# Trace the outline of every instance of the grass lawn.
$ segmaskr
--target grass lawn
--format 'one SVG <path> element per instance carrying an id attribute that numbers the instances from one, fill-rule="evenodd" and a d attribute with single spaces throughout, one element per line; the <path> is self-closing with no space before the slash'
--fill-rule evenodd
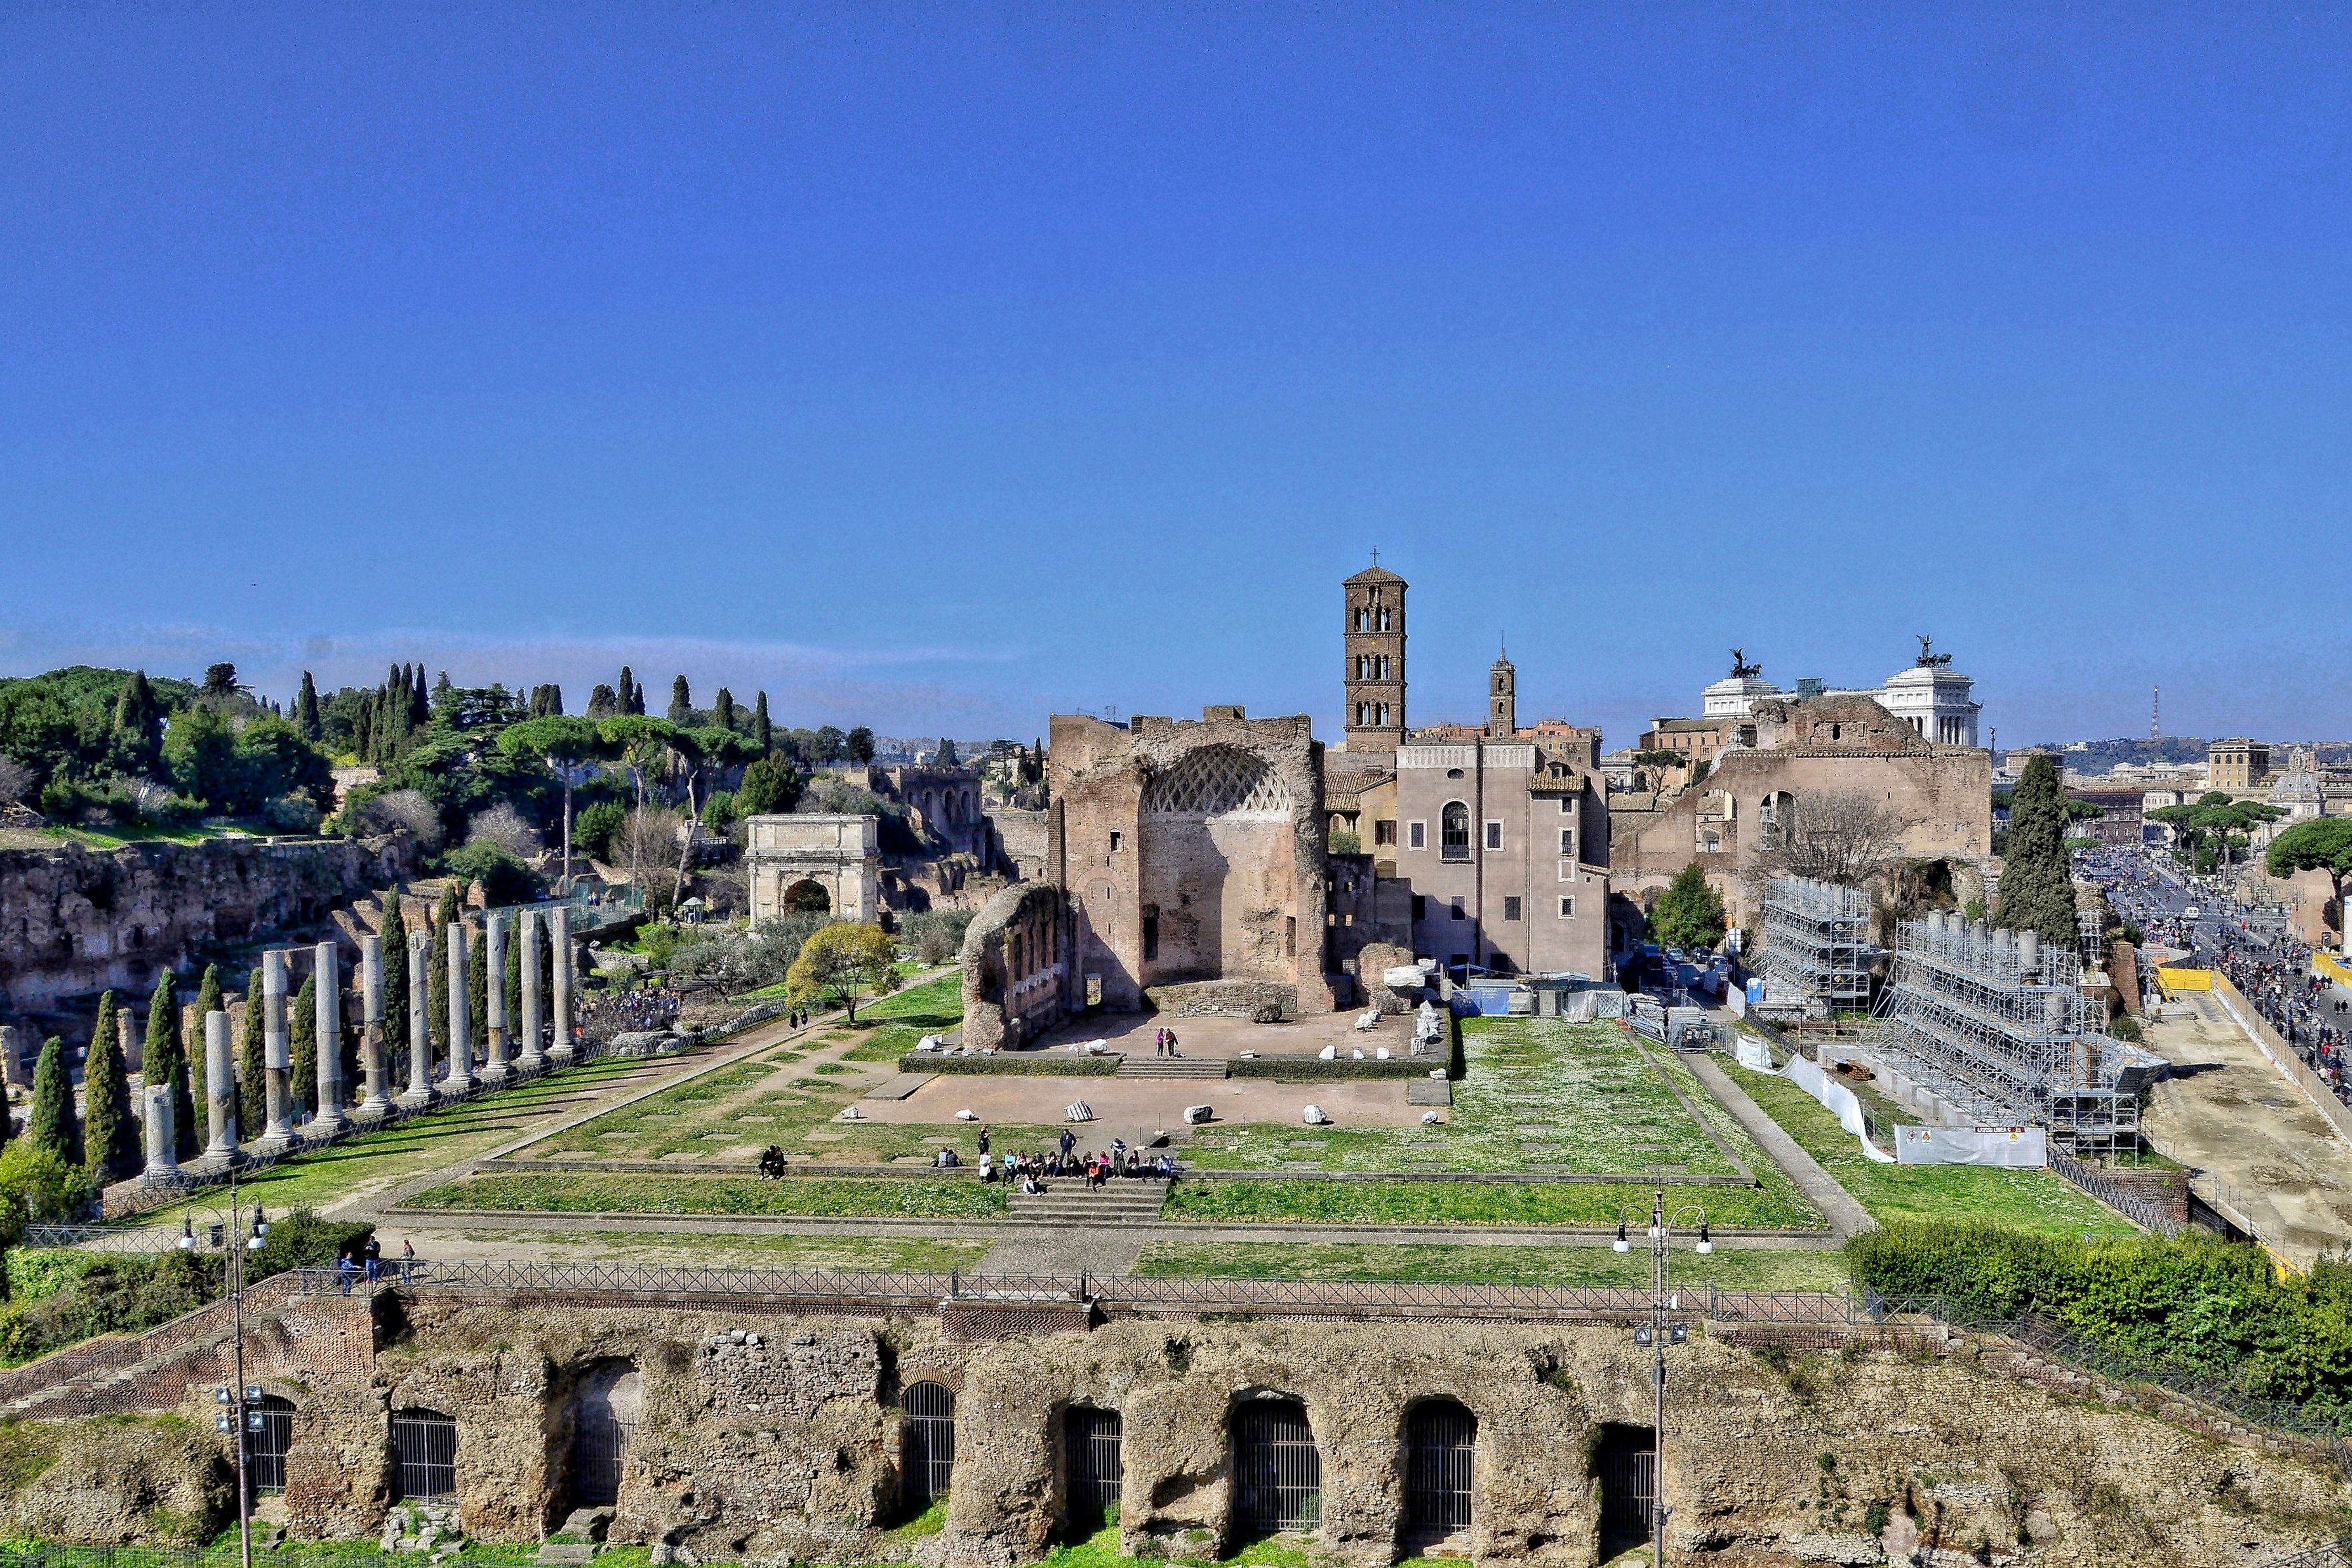
<path id="1" fill-rule="evenodd" d="M 1129 1558 L 1121 1554 L 1118 1531 L 1115 1524 L 1085 1540 L 1055 1546 L 1034 1568 L 1164 1568 L 1160 1558 Z M 1309 1559 L 1304 1540 L 1294 1536 L 1279 1536 L 1253 1542 L 1230 1558 L 1217 1560 L 1216 1568 L 1307 1568 Z"/>
<path id="2" fill-rule="evenodd" d="M 1303 1137 L 1299 1127 L 1234 1127 L 1195 1135 L 1184 1148 L 1188 1162 L 1200 1168 L 1277 1169 L 1305 1159 L 1329 1170 L 1506 1172 L 1532 1169 L 1639 1176 L 1654 1168 L 1663 1174 L 1733 1175 L 1735 1170 L 1676 1099 L 1667 1082 L 1619 1027 L 1538 1019 L 1478 1018 L 1462 1023 L 1465 1076 L 1454 1085 L 1454 1103 L 1443 1124 L 1391 1128 L 1320 1128 Z M 1684 1091 L 1703 1104 L 1710 1097 L 1691 1080 Z"/>
<path id="3" fill-rule="evenodd" d="M 969 1270 L 989 1249 L 991 1242 L 887 1236 L 813 1236 L 533 1228 L 468 1228 L 458 1234 L 470 1246 L 497 1246 L 499 1257 L 525 1260 L 597 1260 L 817 1270 L 830 1271 L 942 1272 L 957 1267 Z M 427 1256 L 441 1255 L 429 1242 L 419 1242 Z"/>
<path id="4" fill-rule="evenodd" d="M 569 1101 L 604 1092 L 633 1075 L 671 1065 L 671 1060 L 597 1059 L 465 1103 L 448 1111 L 415 1118 L 381 1132 L 363 1134 L 239 1177 L 239 1198 L 277 1211 L 299 1207 L 320 1208 L 366 1191 L 377 1190 L 480 1155 L 527 1134 L 534 1123 L 566 1111 Z M 194 1201 L 196 1207 L 226 1205 L 227 1188 L 209 1187 Z M 151 1226 L 179 1218 L 184 1207 L 174 1204 L 142 1218 Z"/>
<path id="5" fill-rule="evenodd" d="M 1646 1246 L 1622 1256 L 1604 1247 L 1150 1242 L 1133 1272 L 1149 1277 L 1264 1278 L 1316 1281 L 1399 1281 L 1640 1287 L 1650 1284 L 1652 1260 Z M 1710 1284 L 1731 1290 L 1839 1291 L 1850 1283 L 1850 1274 L 1841 1253 L 1829 1250 L 1724 1247 L 1703 1258 L 1678 1245 L 1673 1256 L 1671 1279 L 1677 1284 Z"/>
<path id="6" fill-rule="evenodd" d="M 408 1207 L 572 1213 L 635 1213 L 726 1216 L 892 1216 L 927 1218 L 982 1218 L 1003 1213 L 1006 1206 L 1006 1187 L 968 1178 L 940 1181 L 889 1177 L 791 1178 L 775 1182 L 758 1177 L 513 1173 L 478 1175 L 431 1189 L 409 1200 Z"/>
<path id="7" fill-rule="evenodd" d="M 860 1040 L 844 1055 L 848 1060 L 893 1061 L 912 1049 L 924 1035 L 958 1029 L 961 1021 L 961 973 L 949 973 L 860 1008 L 855 1030 Z"/>
<path id="8" fill-rule="evenodd" d="M 2137 1234 L 2137 1228 L 2052 1172 L 1945 1166 L 1900 1166 L 1870 1161 L 1828 1110 L 1788 1080 L 1743 1069 L 1726 1058 L 1722 1067 L 1879 1222 L 1936 1218 L 1981 1219 L 2060 1235 L 2125 1236 Z"/>
<path id="9" fill-rule="evenodd" d="M 1162 1213 L 1168 1219 L 1207 1222 L 1614 1227 L 1622 1212 L 1645 1218 L 1652 1208 L 1654 1187 L 1639 1183 L 1495 1183 L 1318 1181 L 1308 1175 L 1296 1180 L 1178 1182 Z M 1665 1189 L 1669 1209 L 1691 1203 L 1703 1204 L 1713 1225 L 1727 1228 L 1818 1228 L 1823 1221 L 1794 1189 L 1670 1186 Z"/>

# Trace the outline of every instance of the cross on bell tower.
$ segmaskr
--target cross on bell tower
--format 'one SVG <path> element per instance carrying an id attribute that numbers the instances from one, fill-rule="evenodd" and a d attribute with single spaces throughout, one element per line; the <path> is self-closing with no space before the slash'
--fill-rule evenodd
<path id="1" fill-rule="evenodd" d="M 1350 754 L 1395 752 L 1405 732 L 1405 579 L 1377 565 L 1377 551 L 1374 565 L 1346 579 L 1343 584 L 1344 635 L 1345 749 Z"/>

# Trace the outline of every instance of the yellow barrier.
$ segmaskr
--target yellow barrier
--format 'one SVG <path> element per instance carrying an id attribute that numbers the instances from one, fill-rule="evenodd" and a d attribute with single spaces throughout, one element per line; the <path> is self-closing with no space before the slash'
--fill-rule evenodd
<path id="1" fill-rule="evenodd" d="M 2158 985 L 2168 991 L 2212 990 L 2214 971 L 2210 969 L 2160 967 L 2155 971 Z"/>
<path id="2" fill-rule="evenodd" d="M 2315 952 L 2313 960 L 2315 967 L 2322 974 L 2348 988 L 2352 988 L 2352 967 L 2332 955 Z"/>

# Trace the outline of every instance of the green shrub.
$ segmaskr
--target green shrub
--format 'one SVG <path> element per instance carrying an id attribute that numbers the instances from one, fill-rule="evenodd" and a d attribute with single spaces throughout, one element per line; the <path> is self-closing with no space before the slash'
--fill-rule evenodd
<path id="1" fill-rule="evenodd" d="M 1856 1282 L 1893 1298 L 1940 1296 L 1961 1319 L 1991 1322 L 2037 1316 L 2154 1371 L 2169 1369 L 2224 1381 L 2256 1397 L 2352 1407 L 2352 1264 L 2322 1260 L 2307 1277 L 2284 1276 L 2263 1249 L 2189 1230 L 2177 1239 L 2140 1237 L 2084 1242 L 1977 1221 L 1906 1221 L 1849 1239 L 1845 1249 Z"/>
<path id="2" fill-rule="evenodd" d="M 1118 1061 L 1107 1058 L 1027 1056 L 963 1057 L 930 1052 L 914 1052 L 898 1059 L 898 1071 L 904 1073 L 943 1073 L 989 1075 L 1113 1076 L 1117 1073 Z"/>

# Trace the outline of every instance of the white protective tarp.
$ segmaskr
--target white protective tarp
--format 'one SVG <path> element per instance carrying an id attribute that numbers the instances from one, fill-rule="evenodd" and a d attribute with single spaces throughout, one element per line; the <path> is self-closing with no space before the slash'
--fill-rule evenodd
<path id="1" fill-rule="evenodd" d="M 1959 1165 L 2016 1168 L 2040 1168 L 2047 1165 L 2047 1131 L 2038 1126 L 1967 1129 L 1904 1125 L 1897 1127 L 1897 1162 L 1906 1165 Z"/>
<path id="2" fill-rule="evenodd" d="M 1878 1163 L 1895 1163 L 1895 1157 L 1878 1148 L 1867 1136 L 1866 1124 L 1859 1100 L 1848 1087 L 1838 1082 L 1810 1060 L 1801 1056 L 1791 1056 L 1781 1074 L 1830 1109 L 1843 1128 L 1856 1136 L 1867 1158 Z"/>
<path id="3" fill-rule="evenodd" d="M 1763 1041 L 1752 1036 L 1743 1034 L 1737 1037 L 1736 1056 L 1740 1066 L 1754 1071 L 1769 1073 L 1774 1071 L 1769 1047 Z"/>

